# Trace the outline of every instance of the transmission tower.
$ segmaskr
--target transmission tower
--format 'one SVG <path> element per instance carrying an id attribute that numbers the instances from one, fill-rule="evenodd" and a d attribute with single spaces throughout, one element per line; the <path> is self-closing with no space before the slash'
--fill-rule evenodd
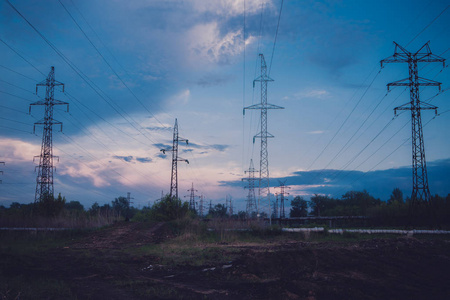
<path id="1" fill-rule="evenodd" d="M 247 180 L 249 185 L 243 188 L 248 188 L 248 192 L 246 206 L 246 211 L 247 217 L 251 217 L 252 213 L 257 211 L 256 199 L 255 192 L 255 175 L 256 171 L 253 165 L 253 161 L 251 158 L 249 169 L 244 173 L 248 173 L 248 178 L 243 178 L 242 181 Z"/>
<path id="2" fill-rule="evenodd" d="M 196 212 L 196 203 L 195 199 L 199 197 L 200 196 L 195 195 L 195 192 L 198 192 L 198 190 L 195 190 L 192 182 L 192 186 L 191 189 L 187 190 L 191 194 L 189 195 L 190 199 L 189 204 L 189 209 L 195 212 Z"/>
<path id="3" fill-rule="evenodd" d="M 41 151 L 40 156 L 34 156 L 39 158 L 38 174 L 37 176 L 36 183 L 35 202 L 39 202 L 44 200 L 47 197 L 54 198 L 53 174 L 54 168 L 53 163 L 53 159 L 52 138 L 52 125 L 60 125 L 62 130 L 62 123 L 53 119 L 53 107 L 56 105 L 67 105 L 67 112 L 69 107 L 69 103 L 54 99 L 54 90 L 55 86 L 62 86 L 63 91 L 64 93 L 64 84 L 55 80 L 55 73 L 53 65 L 48 77 L 40 83 L 36 84 L 36 95 L 39 86 L 46 86 L 46 95 L 44 100 L 40 100 L 31 104 L 30 103 L 29 111 L 31 114 L 31 107 L 35 105 L 41 105 L 45 106 L 44 118 L 35 123 L 34 124 L 33 132 L 35 132 L 36 125 L 43 125 L 43 131 Z"/>
<path id="4" fill-rule="evenodd" d="M 129 192 L 127 192 L 127 204 L 126 221 L 129 221 L 130 213 L 131 204 L 134 202 L 130 201 L 134 199 L 135 198 L 131 197 L 131 193 Z"/>
<path id="5" fill-rule="evenodd" d="M 437 115 L 437 107 L 420 101 L 419 96 L 419 86 L 438 86 L 441 90 L 441 83 L 431 80 L 419 77 L 418 72 L 418 62 L 441 62 L 445 65 L 445 59 L 433 54 L 432 53 L 428 42 L 424 45 L 415 53 L 411 53 L 401 46 L 394 42 L 395 46 L 394 55 L 381 61 L 381 67 L 386 63 L 408 63 L 409 69 L 409 77 L 404 79 L 387 84 L 388 91 L 391 86 L 409 86 L 410 92 L 410 102 L 393 109 L 395 113 L 399 110 L 411 110 L 412 140 L 412 159 L 413 187 L 411 199 L 411 205 L 414 206 L 420 201 L 424 201 L 425 203 L 429 203 L 431 196 L 429 189 L 426 165 L 425 153 L 421 115 L 421 110 L 434 110 Z"/>
<path id="6" fill-rule="evenodd" d="M 267 144 L 268 138 L 273 138 L 274 136 L 267 131 L 267 109 L 284 109 L 282 107 L 267 103 L 267 83 L 274 81 L 267 74 L 267 66 L 263 54 L 259 54 L 261 65 L 261 74 L 252 82 L 254 87 L 256 82 L 260 82 L 261 102 L 258 104 L 252 105 L 244 108 L 244 114 L 246 109 L 255 109 L 261 111 L 260 123 L 261 125 L 260 132 L 254 136 L 253 141 L 254 143 L 256 138 L 261 138 L 260 161 L 259 193 L 258 202 L 258 212 L 261 212 L 261 201 L 265 200 L 267 206 L 269 211 L 268 216 L 271 216 L 270 186 L 269 179 L 268 154 Z"/>
<path id="7" fill-rule="evenodd" d="M 289 190 L 290 188 L 285 185 L 286 181 L 280 181 L 279 179 L 279 185 L 280 183 L 279 189 L 280 187 L 280 193 L 277 194 L 277 196 L 279 195 L 280 196 L 279 211 L 280 212 L 279 217 L 281 218 L 285 218 L 285 195 L 289 195 L 290 194 L 285 191 L 287 187 Z"/>
<path id="8" fill-rule="evenodd" d="M 5 165 L 5 162 L 0 162 L 0 165 Z M 0 170 L 0 173 L 3 174 L 3 171 Z M 0 180 L 0 183 L 2 183 L 2 180 Z"/>
<path id="9" fill-rule="evenodd" d="M 231 195 L 227 195 L 226 198 L 226 206 L 229 216 L 232 216 L 233 214 L 233 208 L 232 199 Z"/>
<path id="10" fill-rule="evenodd" d="M 170 151 L 172 152 L 172 165 L 171 182 L 170 193 L 169 195 L 171 200 L 174 195 L 176 200 L 177 198 L 178 200 L 178 184 L 177 165 L 178 161 L 183 161 L 189 164 L 189 160 L 178 157 L 178 145 L 179 141 L 185 141 L 187 145 L 189 140 L 179 137 L 178 132 L 178 128 L 177 119 L 175 119 L 175 122 L 173 134 L 173 145 L 171 149 L 163 149 L 159 150 L 162 151 L 165 155 L 165 152 Z"/>
<path id="11" fill-rule="evenodd" d="M 200 196 L 199 209 L 199 213 L 200 217 L 203 217 L 204 211 L 204 196 L 202 195 Z"/>

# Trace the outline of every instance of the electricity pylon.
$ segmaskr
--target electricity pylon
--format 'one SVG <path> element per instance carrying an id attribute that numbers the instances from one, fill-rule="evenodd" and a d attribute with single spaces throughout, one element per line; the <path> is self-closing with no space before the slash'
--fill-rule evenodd
<path id="1" fill-rule="evenodd" d="M 253 82 L 253 88 L 256 82 L 260 82 L 261 102 L 258 104 L 252 105 L 244 108 L 244 114 L 246 109 L 256 109 L 261 111 L 260 123 L 261 127 L 260 132 L 254 136 L 253 143 L 255 142 L 255 138 L 261 138 L 260 161 L 259 195 L 258 200 L 258 212 L 262 212 L 261 203 L 264 198 L 269 211 L 268 216 L 271 217 L 270 184 L 269 180 L 268 151 L 267 146 L 268 138 L 273 138 L 274 136 L 267 131 L 267 109 L 285 109 L 282 107 L 267 103 L 267 86 L 268 82 L 275 81 L 267 75 L 267 66 L 263 54 L 259 54 L 261 65 L 261 74 Z"/>
<path id="2" fill-rule="evenodd" d="M 0 162 L 0 165 L 5 165 L 5 162 Z M 3 171 L 0 171 L 1 174 L 3 174 Z M 2 180 L 0 180 L 0 183 L 2 183 Z"/>
<path id="3" fill-rule="evenodd" d="M 391 86 L 409 86 L 410 92 L 410 102 L 393 109 L 395 113 L 399 110 L 411 110 L 412 140 L 412 159 L 413 187 L 411 199 L 411 205 L 414 206 L 420 201 L 430 202 L 431 196 L 429 189 L 426 165 L 425 153 L 421 115 L 421 110 L 434 110 L 437 115 L 437 107 L 420 101 L 419 96 L 419 86 L 438 86 L 441 90 L 441 83 L 431 80 L 419 77 L 418 72 L 418 62 L 441 62 L 445 65 L 445 59 L 433 54 L 432 53 L 428 42 L 424 45 L 415 53 L 411 53 L 401 46 L 394 42 L 395 46 L 394 55 L 381 61 L 381 67 L 386 63 L 408 63 L 409 69 L 409 76 L 408 78 L 393 82 L 387 84 L 388 91 Z"/>
<path id="4" fill-rule="evenodd" d="M 233 215 L 233 208 L 232 199 L 231 195 L 227 195 L 226 198 L 226 205 L 227 211 L 230 217 Z"/>
<path id="5" fill-rule="evenodd" d="M 53 109 L 55 105 L 67 105 L 67 112 L 69 107 L 69 103 L 54 99 L 54 90 L 55 86 L 62 86 L 63 91 L 64 93 L 64 84 L 55 80 L 55 73 L 53 65 L 48 77 L 40 83 L 36 84 L 36 95 L 39 86 L 46 86 L 46 95 L 44 100 L 40 100 L 31 104 L 30 103 L 29 111 L 31 114 L 31 107 L 35 105 L 41 105 L 45 106 L 44 118 L 34 123 L 33 133 L 35 130 L 36 125 L 43 125 L 43 131 L 41 151 L 40 156 L 34 156 L 39 158 L 38 174 L 37 176 L 36 183 L 35 202 L 40 202 L 47 198 L 54 199 L 53 173 L 54 169 L 53 162 L 53 158 L 58 157 L 53 156 L 52 141 L 52 125 L 60 125 L 62 130 L 62 123 L 53 119 Z"/>
<path id="6" fill-rule="evenodd" d="M 253 165 L 253 161 L 251 158 L 249 169 L 244 173 L 248 173 L 248 178 L 243 178 L 242 181 L 247 180 L 249 185 L 243 188 L 248 188 L 248 192 L 246 204 L 246 211 L 247 217 L 251 217 L 253 212 L 257 212 L 256 198 L 255 193 L 255 175 L 256 171 Z"/>
<path id="7" fill-rule="evenodd" d="M 286 181 L 280 181 L 279 179 L 279 185 L 280 183 L 279 189 L 280 187 L 280 193 L 277 194 L 277 196 L 280 195 L 280 201 L 279 212 L 280 210 L 279 217 L 281 218 L 285 218 L 285 195 L 289 195 L 290 194 L 285 191 L 286 188 L 290 188 L 285 185 Z"/>
<path id="8" fill-rule="evenodd" d="M 200 196 L 199 209 L 199 213 L 200 217 L 203 217 L 204 211 L 204 196 L 202 195 Z"/>
<path id="9" fill-rule="evenodd" d="M 186 190 L 190 192 L 189 198 L 190 196 L 189 205 L 189 209 L 195 212 L 196 212 L 196 200 L 194 200 L 200 196 L 195 195 L 195 192 L 198 192 L 198 190 L 195 190 L 192 182 L 192 186 L 191 189 Z"/>
<path id="10" fill-rule="evenodd" d="M 185 141 L 187 145 L 189 140 L 179 137 L 178 132 L 178 128 L 177 119 L 175 119 L 175 122 L 173 134 L 173 145 L 171 149 L 163 149 L 159 150 L 162 151 L 164 155 L 166 151 L 171 151 L 172 153 L 172 165 L 171 182 L 170 193 L 169 195 L 171 200 L 174 195 L 176 200 L 178 200 L 178 184 L 177 165 L 178 161 L 183 161 L 189 164 L 189 160 L 178 157 L 178 145 L 179 141 Z"/>

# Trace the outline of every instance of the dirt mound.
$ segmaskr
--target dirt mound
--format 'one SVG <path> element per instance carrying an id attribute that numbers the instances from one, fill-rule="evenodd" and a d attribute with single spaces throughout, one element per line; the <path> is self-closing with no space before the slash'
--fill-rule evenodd
<path id="1" fill-rule="evenodd" d="M 76 249 L 120 249 L 130 247 L 138 247 L 147 244 L 153 244 L 161 242 L 167 238 L 171 237 L 172 234 L 167 226 L 165 222 L 151 223 L 119 222 L 110 227 L 92 232 L 89 236 L 71 245 L 71 248 Z"/>

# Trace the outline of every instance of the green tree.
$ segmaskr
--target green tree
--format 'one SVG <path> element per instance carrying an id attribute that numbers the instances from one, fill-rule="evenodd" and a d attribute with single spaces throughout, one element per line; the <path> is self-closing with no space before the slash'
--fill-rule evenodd
<path id="1" fill-rule="evenodd" d="M 218 203 L 220 204 L 216 204 L 214 207 L 210 208 L 210 209 L 208 214 L 212 217 L 219 218 L 223 218 L 227 217 L 227 208 L 225 205 Z"/>
<path id="2" fill-rule="evenodd" d="M 71 201 L 66 203 L 65 202 L 64 208 L 68 210 L 84 211 L 84 206 L 78 201 Z"/>
<path id="3" fill-rule="evenodd" d="M 189 209 L 189 205 L 187 202 L 183 202 L 179 199 L 175 198 L 174 196 L 170 197 L 170 195 L 167 195 L 153 205 L 149 214 L 151 219 L 157 221 L 167 221 L 182 218 L 188 214 Z"/>
<path id="4" fill-rule="evenodd" d="M 404 202 L 403 195 L 402 191 L 398 188 L 394 188 L 390 197 L 387 203 L 389 204 L 393 204 L 395 202 L 401 204 L 405 203 Z"/>
<path id="5" fill-rule="evenodd" d="M 62 211 L 66 202 L 66 201 L 65 197 L 62 197 L 60 192 L 56 200 L 53 196 L 49 195 L 45 195 L 40 201 L 36 203 L 37 212 L 42 215 L 49 217 L 53 217 L 59 215 Z"/>
<path id="6" fill-rule="evenodd" d="M 300 196 L 296 196 L 291 202 L 290 217 L 306 217 L 308 212 L 307 213 L 307 209 L 308 205 L 306 200 L 304 200 L 304 198 Z"/>
<path id="7" fill-rule="evenodd" d="M 112 201 L 112 207 L 114 211 L 119 214 L 126 217 L 127 218 L 129 207 L 129 203 L 126 197 L 121 196 Z"/>
<path id="8" fill-rule="evenodd" d="M 332 200 L 327 196 L 326 195 L 322 195 L 314 194 L 315 195 L 311 197 L 310 201 L 310 205 L 311 209 L 312 209 L 311 214 L 315 216 L 320 216 L 324 214 L 327 209 L 330 209 L 334 207 L 331 203 Z"/>

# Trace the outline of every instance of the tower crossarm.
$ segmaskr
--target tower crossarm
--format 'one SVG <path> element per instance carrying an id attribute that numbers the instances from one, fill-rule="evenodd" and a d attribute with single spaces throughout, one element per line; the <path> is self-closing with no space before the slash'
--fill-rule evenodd
<path id="1" fill-rule="evenodd" d="M 414 60 L 417 62 L 442 62 L 445 68 L 445 59 L 432 53 L 428 42 L 423 46 L 417 52 L 413 53 L 410 52 L 395 42 L 394 41 L 395 46 L 395 50 L 393 55 L 387 58 L 380 61 L 381 67 L 387 63 L 399 63 L 410 62 Z"/>
<path id="2" fill-rule="evenodd" d="M 441 90 L 441 83 L 436 81 L 420 77 L 418 77 L 416 82 L 414 83 L 418 86 L 438 86 L 440 92 Z M 411 86 L 411 82 L 410 78 L 406 78 L 404 79 L 392 82 L 387 84 L 388 92 L 390 89 L 390 87 L 395 86 Z"/>

